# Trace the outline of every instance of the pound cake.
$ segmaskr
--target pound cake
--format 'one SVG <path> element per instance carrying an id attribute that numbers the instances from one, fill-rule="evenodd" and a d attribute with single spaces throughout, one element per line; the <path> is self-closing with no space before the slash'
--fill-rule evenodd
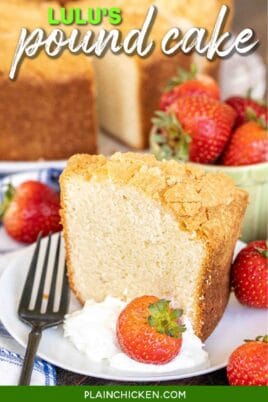
<path id="1" fill-rule="evenodd" d="M 61 213 L 67 256 L 67 262 L 70 285 L 82 303 L 91 298 L 101 302 L 108 295 L 124 299 L 129 299 L 146 294 L 169 298 L 175 301 L 184 311 L 191 321 L 197 336 L 204 340 L 209 336 L 222 316 L 228 300 L 230 288 L 229 272 L 235 245 L 240 233 L 241 224 L 247 204 L 247 193 L 235 187 L 231 179 L 220 173 L 206 173 L 202 170 L 191 165 L 178 163 L 174 161 L 162 162 L 157 161 L 154 156 L 129 153 L 124 154 L 116 153 L 109 159 L 101 155 L 77 155 L 72 157 L 60 178 L 61 192 Z"/>
<path id="2" fill-rule="evenodd" d="M 90 63 L 83 58 L 76 58 L 66 54 L 56 60 L 49 59 L 45 54 L 40 54 L 38 58 L 31 60 L 25 60 L 21 68 L 19 80 L 13 82 L 9 80 L 8 73 L 9 63 L 0 63 L 0 160 L 23 160 L 27 161 L 40 159 L 55 160 L 68 158 L 75 152 L 96 152 L 97 126 L 95 112 L 95 88 L 94 73 Z M 14 48 L 15 39 L 0 36 L 0 47 L 4 56 L 10 55 L 10 50 Z M 11 57 L 3 57 L 4 62 L 10 61 Z"/>
<path id="3" fill-rule="evenodd" d="M 151 119 L 155 110 L 159 109 L 159 101 L 163 88 L 169 79 L 176 74 L 178 66 L 189 70 L 193 58 L 182 54 L 170 58 L 165 56 L 160 50 L 158 45 L 153 52 L 148 58 L 141 58 L 137 56 L 130 57 L 124 54 L 116 55 L 110 52 L 106 53 L 105 57 L 92 59 L 96 75 L 96 79 L 98 91 L 97 100 L 97 107 L 99 112 L 100 124 L 105 131 L 130 146 L 137 149 L 145 149 L 148 145 L 148 138 L 151 127 Z M 144 14 L 135 12 L 124 12 L 124 25 L 119 27 L 124 37 L 134 27 L 140 27 L 144 20 Z M 171 26 L 166 19 L 159 15 L 151 34 L 157 44 Z"/>
<path id="4" fill-rule="evenodd" d="M 24 9 L 14 4 L 5 5 L 2 1 L 0 7 L 1 14 L 0 29 L 0 49 L 1 53 L 0 74 L 0 160 L 23 160 L 27 161 L 42 159 L 53 160 L 69 158 L 73 153 L 86 152 L 95 153 L 97 149 L 97 127 L 95 101 L 96 96 L 94 71 L 89 60 L 83 55 L 76 57 L 65 52 L 57 59 L 48 58 L 43 51 L 34 59 L 25 58 L 20 68 L 19 75 L 15 81 L 11 81 L 8 76 L 18 39 L 18 33 L 21 27 L 46 26 L 44 10 L 46 9 L 45 4 L 41 7 L 33 3 Z M 7 17 L 12 14 L 11 20 Z"/>

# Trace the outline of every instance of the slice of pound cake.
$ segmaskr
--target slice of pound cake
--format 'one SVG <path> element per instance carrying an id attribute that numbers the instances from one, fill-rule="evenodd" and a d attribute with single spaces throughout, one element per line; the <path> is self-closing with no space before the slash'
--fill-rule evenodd
<path id="1" fill-rule="evenodd" d="M 182 307 L 192 323 L 197 336 L 206 339 L 214 329 L 222 315 L 228 300 L 230 287 L 229 272 L 235 245 L 239 236 L 242 219 L 247 205 L 247 195 L 243 190 L 236 188 L 231 179 L 220 173 L 206 173 L 198 168 L 173 161 L 159 162 L 153 156 L 130 153 L 116 153 L 108 160 L 104 156 L 76 155 L 71 158 L 60 179 L 61 185 L 62 208 L 61 213 L 67 252 L 67 260 L 70 284 L 80 301 L 84 302 L 92 298 L 99 302 L 109 295 L 125 299 L 129 299 L 146 294 L 169 298 Z"/>

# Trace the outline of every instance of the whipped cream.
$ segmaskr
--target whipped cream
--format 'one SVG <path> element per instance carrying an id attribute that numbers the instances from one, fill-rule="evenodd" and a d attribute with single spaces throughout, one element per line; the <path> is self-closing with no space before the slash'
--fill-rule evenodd
<path id="1" fill-rule="evenodd" d="M 90 360 L 97 362 L 108 361 L 108 364 L 113 368 L 127 372 L 152 373 L 175 372 L 189 372 L 209 366 L 208 354 L 203 348 L 202 342 L 194 333 L 189 319 L 184 316 L 183 321 L 186 326 L 186 330 L 183 334 L 183 339 L 181 351 L 171 362 L 163 365 L 147 364 L 138 362 L 132 359 L 122 352 L 116 338 L 116 327 L 117 319 L 121 311 L 125 307 L 126 303 L 116 298 L 108 297 L 102 302 L 98 303 L 92 300 L 87 301 L 82 309 L 72 314 L 66 315 L 64 322 L 64 336 L 68 338 L 80 352 L 87 355 Z"/>

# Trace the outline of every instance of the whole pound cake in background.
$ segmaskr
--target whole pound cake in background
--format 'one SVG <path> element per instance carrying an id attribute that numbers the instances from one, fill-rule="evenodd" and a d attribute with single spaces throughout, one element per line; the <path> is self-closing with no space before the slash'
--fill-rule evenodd
<path id="1" fill-rule="evenodd" d="M 102 156 L 78 155 L 71 158 L 60 179 L 61 186 L 62 208 L 61 213 L 67 252 L 67 260 L 70 285 L 82 303 L 91 298 L 101 302 L 107 295 L 129 299 L 146 294 L 151 294 L 176 301 L 190 318 L 197 336 L 204 340 L 209 336 L 222 316 L 229 297 L 230 275 L 230 268 L 235 244 L 240 234 L 241 223 L 247 204 L 247 193 L 235 187 L 231 179 L 220 173 L 206 173 L 197 168 L 172 161 L 159 163 L 153 156 L 129 153 L 125 154 L 116 153 L 109 160 Z"/>
<path id="2" fill-rule="evenodd" d="M 97 87 L 98 91 L 97 100 L 100 124 L 105 131 L 126 144 L 134 148 L 143 149 L 148 146 L 148 133 L 150 132 L 151 120 L 155 109 L 159 108 L 159 99 L 164 86 L 168 79 L 175 74 L 178 67 L 179 66 L 189 69 L 192 58 L 183 54 L 177 55 L 171 58 L 166 57 L 157 46 L 153 53 L 147 58 L 143 59 L 137 56 L 130 57 L 123 54 L 115 55 L 110 52 L 101 58 L 93 58 L 92 60 L 96 75 Z M 128 12 L 124 12 L 124 21 L 123 25 L 119 27 L 124 37 L 134 27 L 141 27 L 145 17 L 143 13 Z M 156 21 L 151 35 L 154 39 L 159 41 L 170 28 L 170 25 L 167 20 L 159 15 Z"/>
<path id="3" fill-rule="evenodd" d="M 15 81 L 11 81 L 8 76 L 14 53 L 16 48 L 21 27 L 26 27 L 30 29 L 34 27 L 46 27 L 47 4 L 37 5 L 31 2 L 25 7 L 0 1 L 0 49 L 1 53 L 0 72 L 0 160 L 66 159 L 75 152 L 96 152 L 96 136 L 97 128 L 95 106 L 95 87 L 94 72 L 88 59 L 82 56 L 78 57 L 65 53 L 56 59 L 49 58 L 42 52 L 34 59 L 24 59 L 19 75 Z"/>

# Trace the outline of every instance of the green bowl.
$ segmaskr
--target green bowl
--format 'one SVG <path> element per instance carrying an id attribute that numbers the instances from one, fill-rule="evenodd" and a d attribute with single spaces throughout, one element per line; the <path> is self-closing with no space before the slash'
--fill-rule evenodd
<path id="1" fill-rule="evenodd" d="M 245 189 L 249 194 L 249 203 L 243 223 L 242 236 L 243 241 L 247 242 L 260 239 L 264 240 L 267 239 L 268 227 L 268 162 L 258 164 L 235 167 L 229 167 L 213 165 L 197 165 L 209 172 L 222 172 L 230 176 L 239 187 Z"/>

